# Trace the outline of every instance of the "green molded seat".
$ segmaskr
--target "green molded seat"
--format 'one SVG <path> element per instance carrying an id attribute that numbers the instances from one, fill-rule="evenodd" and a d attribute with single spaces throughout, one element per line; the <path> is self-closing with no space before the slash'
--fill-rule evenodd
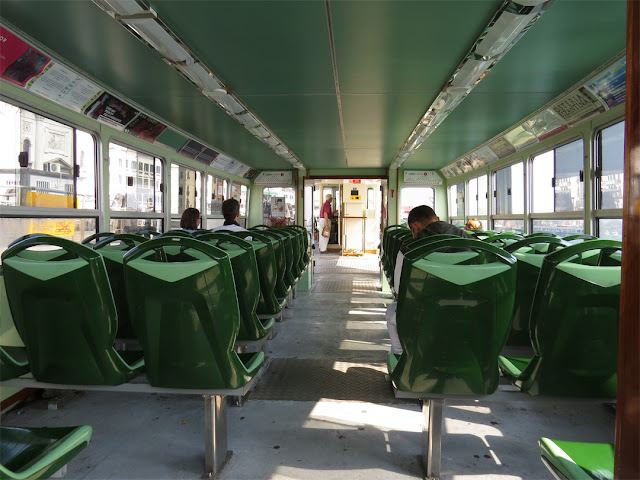
<path id="1" fill-rule="evenodd" d="M 99 242 L 99 241 L 114 235 L 116 234 L 113 232 L 99 232 L 94 234 L 87 237 L 80 242 L 85 245 L 90 244 L 95 244 Z"/>
<path id="2" fill-rule="evenodd" d="M 171 236 L 176 237 L 195 238 L 194 234 L 186 230 L 182 229 L 173 229 L 156 236 L 156 238 L 161 237 Z"/>
<path id="3" fill-rule="evenodd" d="M 0 346 L 0 381 L 3 381 L 18 377 L 29 372 L 29 368 L 26 350 L 24 347 Z"/>
<path id="4" fill-rule="evenodd" d="M 78 427 L 38 428 L 29 428 L 6 426 L 0 426 L 0 479 L 31 480 L 49 477 L 65 465 L 90 443 L 92 432 L 92 427 L 87 425 Z"/>
<path id="5" fill-rule="evenodd" d="M 532 233 L 525 235 L 525 238 L 538 237 L 550 237 L 559 238 L 556 234 L 548 232 L 534 232 L 536 233 Z"/>
<path id="6" fill-rule="evenodd" d="M 593 240 L 597 240 L 598 238 L 594 236 L 586 234 L 574 234 L 576 235 L 571 235 L 563 237 L 563 240 L 568 241 L 574 241 L 579 240 L 584 241 Z"/>
<path id="7" fill-rule="evenodd" d="M 118 329 L 115 337 L 122 339 L 134 339 L 136 336 L 133 330 L 129 315 L 129 309 L 126 294 L 123 265 L 123 256 L 130 250 L 139 244 L 149 240 L 141 235 L 131 234 L 114 234 L 109 237 L 103 239 L 99 241 L 93 246 L 94 250 L 98 251 L 103 257 L 109 280 L 118 316 Z"/>
<path id="8" fill-rule="evenodd" d="M 296 264 L 297 262 L 297 268 L 301 276 L 305 270 L 308 262 L 305 262 L 305 258 L 307 251 L 308 245 L 306 241 L 306 229 L 298 225 L 293 225 L 283 228 L 283 229 L 295 235 L 297 242 L 298 246 L 297 257 Z"/>
<path id="9" fill-rule="evenodd" d="M 541 458 L 549 470 L 554 474 L 555 478 L 571 480 L 614 480 L 614 445 L 602 443 L 585 443 L 554 440 L 542 437 L 539 441 L 540 452 Z"/>
<path id="10" fill-rule="evenodd" d="M 291 273 L 296 283 L 298 282 L 304 269 L 304 264 L 301 265 L 301 258 L 303 251 L 302 239 L 298 232 L 285 227 L 276 229 L 279 233 L 288 237 L 291 255 L 289 259 L 291 266 Z"/>
<path id="11" fill-rule="evenodd" d="M 261 340 L 269 334 L 275 322 L 274 318 L 260 320 L 256 312 L 257 307 L 260 296 L 260 283 L 257 262 L 254 247 L 251 242 L 239 238 L 235 236 L 223 233 L 211 233 L 201 236 L 197 239 L 211 244 L 226 251 L 231 261 L 234 280 L 236 288 L 241 319 L 237 339 L 239 341 L 254 341 Z"/>
<path id="12" fill-rule="evenodd" d="M 507 345 L 516 346 L 527 346 L 531 344 L 529 332 L 529 318 L 535 290 L 545 254 L 553 252 L 558 248 L 569 246 L 569 244 L 556 237 L 537 235 L 525 238 L 505 247 L 504 250 L 513 254 L 518 260 L 514 308 L 511 329 L 507 341 Z"/>
<path id="13" fill-rule="evenodd" d="M 498 357 L 508 334 L 513 306 L 516 258 L 494 246 L 478 240 L 457 237 L 430 243 L 408 251 L 403 264 L 397 310 L 397 330 L 404 352 L 399 356 L 390 356 L 388 365 L 392 381 L 399 390 L 427 394 L 463 395 L 493 393 L 498 385 Z M 478 252 L 478 264 L 454 264 L 450 261 L 440 263 L 429 259 L 434 253 L 452 248 L 469 250 L 448 254 L 457 256 L 461 253 Z"/>
<path id="14" fill-rule="evenodd" d="M 389 247 L 389 241 L 392 236 L 402 232 L 411 232 L 406 226 L 402 225 L 391 225 L 384 229 L 382 237 L 382 242 L 381 261 L 385 274 L 388 270 L 389 266 L 388 264 L 390 256 L 388 251 Z"/>
<path id="15" fill-rule="evenodd" d="M 484 242 L 503 248 L 519 240 L 523 239 L 523 236 L 510 232 L 503 232 L 483 239 Z"/>
<path id="16" fill-rule="evenodd" d="M 251 238 L 250 241 L 254 247 L 258 269 L 260 282 L 260 295 L 256 311 L 258 315 L 275 315 L 280 313 L 286 304 L 286 299 L 279 300 L 276 296 L 276 285 L 278 280 L 276 256 L 274 250 L 274 246 L 278 241 L 261 233 L 245 231 L 237 231 L 229 234 L 244 239 Z M 286 289 L 283 283 L 281 288 Z"/>
<path id="17" fill-rule="evenodd" d="M 305 266 L 310 262 L 309 247 L 310 243 L 309 238 L 310 234 L 308 230 L 304 226 L 300 225 L 292 225 L 286 228 L 288 228 L 297 230 L 301 235 L 303 247 L 303 251 L 302 260 Z"/>
<path id="18" fill-rule="evenodd" d="M 4 277 L 9 304 L 16 328 L 26 346 L 30 368 L 36 380 L 42 382 L 81 385 L 117 385 L 128 381 L 140 373 L 145 362 L 133 352 L 126 353 L 127 362 L 113 347 L 118 324 L 117 314 L 103 258 L 100 254 L 89 247 L 59 237 L 38 237 L 24 240 L 5 251 L 2 255 Z M 31 247 L 40 245 L 59 247 L 67 253 L 61 257 L 46 261 L 23 258 L 20 253 Z"/>
<path id="19" fill-rule="evenodd" d="M 258 371 L 264 360 L 264 353 L 239 355 L 233 350 L 240 326 L 240 314 L 231 263 L 226 251 L 192 238 L 161 237 L 139 245 L 124 256 L 124 269 L 132 322 L 145 354 L 147 377 L 152 386 L 171 388 L 200 389 L 237 389 L 247 384 Z M 163 262 L 159 252 L 168 247 L 178 247 L 183 251 L 179 261 Z"/>
<path id="20" fill-rule="evenodd" d="M 291 270 L 293 259 L 293 254 L 291 244 L 291 240 L 289 236 L 275 229 L 270 228 L 265 230 L 256 230 L 262 234 L 272 238 L 279 242 L 275 247 L 276 259 L 278 266 L 278 277 L 282 279 L 282 282 L 285 288 L 283 296 L 283 290 L 278 284 L 276 287 L 276 296 L 279 298 L 286 297 L 291 289 L 295 286 L 296 282 Z M 252 232 L 254 227 L 251 228 Z"/>
<path id="21" fill-rule="evenodd" d="M 616 393 L 618 355 L 617 350 L 621 271 L 621 266 L 593 266 L 568 261 L 594 249 L 604 253 L 622 249 L 620 242 L 608 240 L 593 240 L 561 249 L 544 257 L 533 299 L 529 325 L 534 357 L 522 368 L 523 359 L 516 359 L 521 365 L 514 364 L 514 359 L 501 357 L 500 364 L 504 371 L 516 379 L 516 386 L 533 395 L 555 395 L 601 397 L 614 397 Z"/>
<path id="22" fill-rule="evenodd" d="M 19 253 L 19 257 L 35 260 L 48 261 L 56 259 L 59 260 L 74 258 L 73 254 L 59 248 L 46 245 L 42 245 L 34 247 L 31 249 L 24 250 Z M 26 239 L 42 237 L 47 238 L 55 237 L 54 236 L 42 233 L 35 233 L 22 236 L 10 243 L 9 246 L 10 247 Z"/>
<path id="23" fill-rule="evenodd" d="M 144 229 L 137 232 L 136 233 L 138 234 L 150 239 L 154 238 L 160 235 L 160 234 L 161 233 L 151 229 Z"/>
<path id="24" fill-rule="evenodd" d="M 395 231 L 391 233 L 387 244 L 386 263 L 385 273 L 391 285 L 393 282 L 393 277 L 398 253 L 405 242 L 410 241 L 413 237 L 412 232 L 408 230 L 406 231 Z"/>

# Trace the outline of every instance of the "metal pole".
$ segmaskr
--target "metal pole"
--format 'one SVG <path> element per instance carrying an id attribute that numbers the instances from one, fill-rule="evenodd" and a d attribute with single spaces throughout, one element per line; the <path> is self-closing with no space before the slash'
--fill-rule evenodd
<path id="1" fill-rule="evenodd" d="M 443 399 L 425 399 L 423 402 L 423 434 L 422 438 L 423 456 L 423 461 L 425 469 L 425 478 L 432 480 L 440 478 L 441 456 L 442 418 L 442 412 L 444 401 Z"/>
<path id="2" fill-rule="evenodd" d="M 226 397 L 218 395 L 203 395 L 205 406 L 205 477 L 213 478 L 220 472 L 226 461 L 228 456 L 232 452 L 227 452 L 227 410 Z"/>

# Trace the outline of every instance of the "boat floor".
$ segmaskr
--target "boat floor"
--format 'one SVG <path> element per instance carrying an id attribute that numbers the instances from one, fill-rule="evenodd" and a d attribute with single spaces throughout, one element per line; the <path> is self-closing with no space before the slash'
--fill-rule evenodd
<path id="1" fill-rule="evenodd" d="M 392 296 L 382 292 L 377 256 L 349 257 L 327 254 L 317 256 L 312 291 L 299 293 L 293 308 L 287 310 L 285 321 L 276 325 L 277 336 L 267 343 L 265 352 L 269 363 L 264 375 L 241 407 L 228 407 L 228 447 L 233 453 L 218 478 L 222 480 L 261 479 L 308 479 L 317 480 L 372 479 L 388 480 L 421 478 L 422 412 L 417 401 L 395 399 L 386 375 L 386 355 L 390 346 L 384 315 Z M 93 428 L 92 443 L 68 464 L 67 479 L 199 479 L 204 473 L 204 420 L 203 397 L 196 395 L 132 394 L 93 392 L 63 392 L 56 403 L 43 397 L 3 414 L 2 425 L 59 426 L 90 424 Z M 473 401 L 447 401 L 443 410 L 442 479 L 552 479 L 540 460 L 537 440 L 542 436 L 566 440 L 613 442 L 615 412 L 602 404 L 579 403 L 540 404 L 523 396 L 525 400 L 508 403 Z"/>

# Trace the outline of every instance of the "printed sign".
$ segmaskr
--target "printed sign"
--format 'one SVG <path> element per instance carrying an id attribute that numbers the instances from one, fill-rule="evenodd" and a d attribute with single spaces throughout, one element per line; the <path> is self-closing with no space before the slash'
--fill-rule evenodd
<path id="1" fill-rule="evenodd" d="M 157 138 L 166 128 L 166 126 L 158 121 L 144 114 L 140 113 L 137 117 L 132 120 L 126 127 L 125 132 L 131 135 L 139 138 L 152 144 Z"/>
<path id="2" fill-rule="evenodd" d="M 292 171 L 262 171 L 256 178 L 253 184 L 260 185 L 290 185 L 293 183 L 292 178 Z"/>
<path id="3" fill-rule="evenodd" d="M 404 170 L 404 183 L 407 184 L 432 185 L 442 185 L 443 181 L 439 175 L 436 171 L 408 170 Z"/>
<path id="4" fill-rule="evenodd" d="M 30 79 L 42 72 L 51 59 L 32 47 L 4 28 L 0 26 L 0 77 L 20 87 L 24 87 Z"/>
<path id="5" fill-rule="evenodd" d="M 110 93 L 105 92 L 85 110 L 84 114 L 92 118 L 121 131 L 123 131 L 126 125 L 134 119 L 138 115 L 139 111 L 127 104 Z"/>

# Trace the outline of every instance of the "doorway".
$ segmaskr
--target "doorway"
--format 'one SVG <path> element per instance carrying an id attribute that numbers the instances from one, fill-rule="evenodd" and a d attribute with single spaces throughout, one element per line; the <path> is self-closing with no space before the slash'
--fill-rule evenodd
<path id="1" fill-rule="evenodd" d="M 332 215 L 331 228 L 327 250 L 331 253 L 343 255 L 359 256 L 365 253 L 378 253 L 382 228 L 387 222 L 386 214 L 387 210 L 384 200 L 386 199 L 387 179 L 383 178 L 356 179 L 348 178 L 306 178 L 304 182 L 304 224 L 313 235 L 315 245 L 317 250 L 320 237 L 317 227 L 321 208 L 328 194 L 332 194 L 331 209 Z"/>

